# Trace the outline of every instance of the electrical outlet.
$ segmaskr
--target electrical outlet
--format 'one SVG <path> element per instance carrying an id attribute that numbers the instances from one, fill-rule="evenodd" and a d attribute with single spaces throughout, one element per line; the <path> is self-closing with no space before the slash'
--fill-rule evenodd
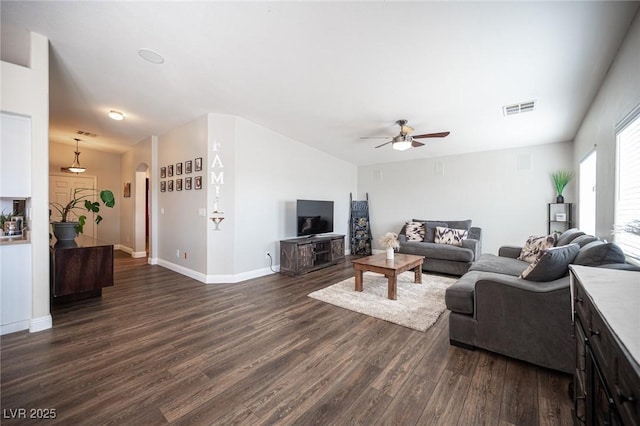
<path id="1" fill-rule="evenodd" d="M 184 252 L 184 259 L 187 259 L 187 252 Z"/>
<path id="2" fill-rule="evenodd" d="M 270 259 L 270 255 L 271 256 L 269 251 L 266 251 L 265 259 L 266 257 L 266 259 Z"/>

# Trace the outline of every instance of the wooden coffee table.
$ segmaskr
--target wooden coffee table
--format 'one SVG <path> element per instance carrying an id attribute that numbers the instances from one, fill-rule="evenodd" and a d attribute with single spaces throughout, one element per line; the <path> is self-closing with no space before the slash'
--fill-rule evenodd
<path id="1" fill-rule="evenodd" d="M 397 300 L 397 276 L 406 271 L 413 270 L 415 274 L 415 283 L 422 283 L 422 271 L 421 267 L 425 256 L 412 255 L 396 253 L 393 260 L 386 260 L 386 253 L 383 253 L 357 259 L 352 261 L 355 272 L 355 291 L 363 292 L 363 273 L 366 271 L 376 272 L 384 275 L 388 278 L 388 298 L 392 300 Z"/>

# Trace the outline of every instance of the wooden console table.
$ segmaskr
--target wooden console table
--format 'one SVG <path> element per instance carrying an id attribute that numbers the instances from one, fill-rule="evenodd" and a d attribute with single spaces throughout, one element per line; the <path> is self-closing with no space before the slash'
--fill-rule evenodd
<path id="1" fill-rule="evenodd" d="M 75 240 L 73 244 L 65 245 L 58 244 L 55 239 L 51 239 L 50 252 L 50 289 L 52 301 L 65 301 L 101 295 L 103 287 L 113 286 L 114 280 L 113 245 L 81 234 Z"/>
<path id="2" fill-rule="evenodd" d="M 637 305 L 640 300 L 640 272 L 607 269 L 572 265 L 570 269 L 571 273 L 571 288 L 576 344 L 576 365 L 573 384 L 574 410 L 573 411 L 575 423 L 589 425 L 640 425 L 640 312 Z"/>

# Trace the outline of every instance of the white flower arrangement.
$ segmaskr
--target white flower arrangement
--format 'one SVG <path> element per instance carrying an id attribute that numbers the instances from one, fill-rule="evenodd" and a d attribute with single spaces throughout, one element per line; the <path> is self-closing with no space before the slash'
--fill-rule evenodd
<path id="1" fill-rule="evenodd" d="M 398 234 L 391 232 L 387 232 L 383 237 L 379 239 L 379 243 L 385 248 L 394 248 L 392 249 L 399 248 Z"/>

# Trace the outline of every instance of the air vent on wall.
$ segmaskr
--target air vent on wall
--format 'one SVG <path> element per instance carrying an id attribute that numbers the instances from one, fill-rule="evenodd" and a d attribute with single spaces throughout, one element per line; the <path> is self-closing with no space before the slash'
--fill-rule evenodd
<path id="1" fill-rule="evenodd" d="M 92 133 L 80 130 L 78 130 L 76 134 L 90 137 L 96 137 L 97 135 Z"/>
<path id="2" fill-rule="evenodd" d="M 536 110 L 535 109 L 535 101 L 527 101 L 529 102 L 524 102 L 516 104 L 511 105 L 503 106 L 503 112 L 504 116 L 507 116 Z"/>

